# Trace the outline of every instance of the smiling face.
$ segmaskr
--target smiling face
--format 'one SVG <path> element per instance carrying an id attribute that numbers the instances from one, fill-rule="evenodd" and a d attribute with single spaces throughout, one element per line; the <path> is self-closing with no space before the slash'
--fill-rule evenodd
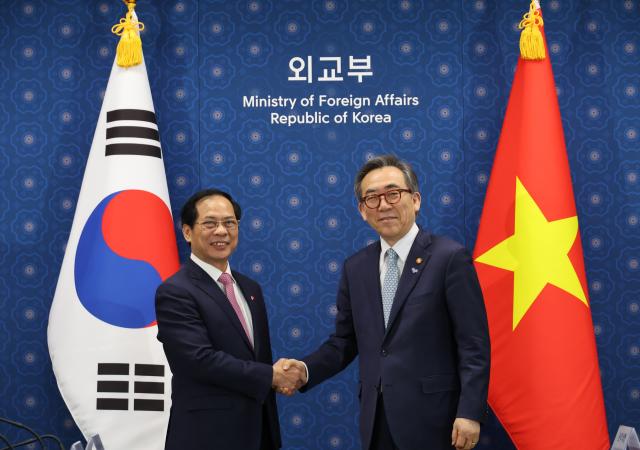
<path id="1" fill-rule="evenodd" d="M 407 233 L 414 223 L 421 204 L 421 197 L 419 192 L 403 192 L 398 202 L 392 205 L 388 204 L 385 198 L 381 198 L 380 205 L 374 209 L 368 208 L 363 202 L 359 203 L 358 207 L 362 217 L 388 244 L 392 246 Z M 388 166 L 370 171 L 362 180 L 360 187 L 363 196 L 374 194 L 381 194 L 391 189 L 409 189 L 404 178 L 402 171 L 395 167 Z"/>
<path id="2" fill-rule="evenodd" d="M 212 265 L 222 271 L 226 269 L 230 255 L 235 251 L 238 243 L 238 228 L 229 230 L 220 223 L 229 219 L 236 219 L 233 207 L 230 201 L 224 197 L 219 195 L 202 198 L 196 205 L 197 216 L 193 227 L 184 224 L 182 229 L 185 240 L 190 243 L 192 253 L 200 259 Z M 218 221 L 218 227 L 208 231 L 200 224 L 205 221 Z"/>

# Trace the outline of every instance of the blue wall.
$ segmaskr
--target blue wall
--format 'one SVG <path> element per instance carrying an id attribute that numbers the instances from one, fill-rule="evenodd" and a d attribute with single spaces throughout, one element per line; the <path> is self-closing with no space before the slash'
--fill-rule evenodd
<path id="1" fill-rule="evenodd" d="M 343 259 L 374 236 L 357 214 L 350 184 L 357 169 L 370 154 L 393 151 L 412 162 L 420 177 L 424 201 L 419 223 L 461 241 L 472 248 L 518 52 L 517 24 L 528 7 L 528 1 L 365 0 L 139 1 L 138 12 L 147 29 L 143 32 L 144 50 L 158 118 L 174 215 L 187 197 L 201 187 L 216 186 L 231 191 L 245 208 L 239 248 L 231 264 L 262 283 L 268 301 L 275 356 L 300 357 L 316 347 L 332 330 L 335 290 Z M 58 433 L 67 445 L 80 437 L 53 379 L 46 343 L 46 324 L 90 144 L 117 43 L 109 28 L 124 14 L 122 3 L 115 0 L 4 0 L 0 5 L 0 408 L 0 416 L 15 418 L 41 431 Z M 610 432 L 620 423 L 640 426 L 640 1 L 549 0 L 542 4 L 575 188 Z M 286 449 L 358 448 L 356 373 L 353 367 L 310 393 L 279 401 Z M 373 96 L 385 92 L 419 97 L 419 106 L 391 108 L 392 124 L 288 127 L 270 124 L 268 111 L 242 107 L 242 95 L 281 95 L 299 98 L 311 94 Z M 359 83 L 351 76 L 340 82 L 297 82 L 287 80 L 290 57 L 310 55 L 319 72 L 321 56 L 341 56 L 346 72 L 348 57 L 371 55 L 373 75 Z M 494 418 L 486 425 L 479 448 L 513 448 Z M 188 249 L 180 242 L 181 257 Z M 0 433 L 15 435 L 0 426 Z"/>

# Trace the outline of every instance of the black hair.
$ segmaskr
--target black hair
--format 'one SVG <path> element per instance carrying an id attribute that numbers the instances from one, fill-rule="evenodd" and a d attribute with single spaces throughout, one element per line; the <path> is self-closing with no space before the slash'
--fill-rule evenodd
<path id="1" fill-rule="evenodd" d="M 354 182 L 354 192 L 359 203 L 362 199 L 362 195 L 361 184 L 366 175 L 375 169 L 379 169 L 385 167 L 397 167 L 402 173 L 407 187 L 413 192 L 419 192 L 419 187 L 417 177 L 410 164 L 400 159 L 396 156 L 391 154 L 387 154 L 374 157 L 366 162 L 359 171 Z"/>
<path id="2" fill-rule="evenodd" d="M 204 198 L 214 196 L 221 196 L 227 199 L 232 204 L 236 220 L 241 220 L 241 207 L 232 197 L 229 193 L 216 189 L 211 188 L 209 189 L 205 189 L 195 193 L 189 198 L 183 206 L 181 212 L 181 221 L 182 225 L 187 225 L 192 228 L 193 228 L 197 219 L 197 203 Z"/>

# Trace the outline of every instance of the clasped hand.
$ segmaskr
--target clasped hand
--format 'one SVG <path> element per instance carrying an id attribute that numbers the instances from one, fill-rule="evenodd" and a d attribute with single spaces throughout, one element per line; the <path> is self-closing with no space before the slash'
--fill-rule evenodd
<path id="1" fill-rule="evenodd" d="M 307 376 L 306 369 L 303 363 L 297 360 L 281 358 L 273 366 L 273 374 L 272 387 L 279 393 L 289 396 L 293 395 L 295 392 L 307 382 Z"/>

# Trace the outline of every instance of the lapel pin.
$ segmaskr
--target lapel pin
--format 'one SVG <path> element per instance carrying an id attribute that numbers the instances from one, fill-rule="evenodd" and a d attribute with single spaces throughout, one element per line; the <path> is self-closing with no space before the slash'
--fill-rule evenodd
<path id="1" fill-rule="evenodd" d="M 411 270 L 413 274 L 414 274 L 418 273 L 418 269 L 414 267 L 412 267 Z"/>
<path id="2" fill-rule="evenodd" d="M 255 299 L 255 298 L 252 294 L 250 297 L 251 302 L 252 301 L 256 300 Z"/>
<path id="3" fill-rule="evenodd" d="M 421 264 L 423 261 L 423 259 L 419 257 L 417 258 L 416 259 L 416 264 Z"/>

